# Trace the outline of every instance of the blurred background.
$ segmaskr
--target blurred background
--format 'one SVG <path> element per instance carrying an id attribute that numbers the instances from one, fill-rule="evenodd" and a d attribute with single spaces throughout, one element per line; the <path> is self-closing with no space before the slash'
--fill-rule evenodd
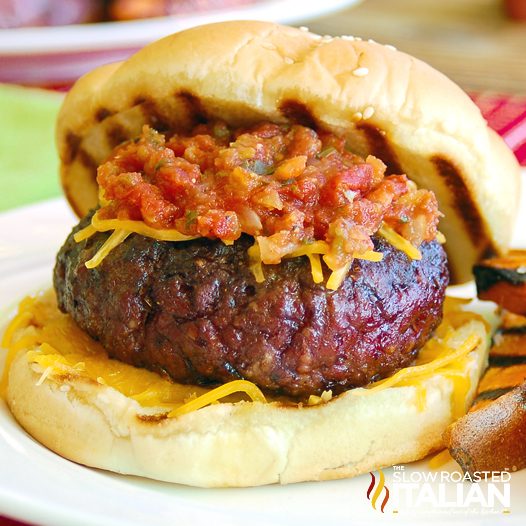
<path id="1" fill-rule="evenodd" d="M 5 191 L 0 194 L 0 211 L 60 194 L 53 136 L 54 120 L 63 94 L 79 76 L 100 64 L 125 58 L 147 43 L 178 30 L 203 23 L 228 19 L 265 19 L 298 26 L 307 25 L 312 31 L 324 35 L 354 35 L 394 46 L 424 60 L 450 77 L 469 93 L 491 125 L 503 136 L 522 163 L 526 164 L 526 0 L 301 0 L 0 0 L 0 113 L 4 125 L 0 134 L 0 180 Z M 23 154 L 29 144 L 33 155 Z"/>

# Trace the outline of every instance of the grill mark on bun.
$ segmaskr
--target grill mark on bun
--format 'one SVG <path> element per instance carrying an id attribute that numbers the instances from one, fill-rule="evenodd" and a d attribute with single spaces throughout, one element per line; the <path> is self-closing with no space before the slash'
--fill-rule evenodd
<path id="1" fill-rule="evenodd" d="M 494 400 L 505 394 L 509 392 L 516 387 L 513 386 L 507 386 L 509 387 L 497 388 L 488 390 L 480 392 L 477 396 L 473 403 L 473 406 L 477 404 L 482 401 Z"/>
<path id="2" fill-rule="evenodd" d="M 111 123 L 113 124 L 107 128 L 106 135 L 109 143 L 112 148 L 128 140 L 129 139 L 129 135 L 127 131 L 121 124 L 117 123 Z"/>
<path id="3" fill-rule="evenodd" d="M 161 413 L 163 414 L 155 414 L 151 415 L 137 414 L 136 417 L 140 422 L 145 423 L 157 424 L 157 423 L 167 419 L 167 414 L 165 413 Z"/>
<path id="4" fill-rule="evenodd" d="M 96 111 L 95 115 L 95 119 L 99 122 L 100 122 L 111 116 L 114 113 L 107 109 L 108 108 L 101 107 L 100 109 Z"/>
<path id="5" fill-rule="evenodd" d="M 143 96 L 138 96 L 133 99 L 132 106 L 136 106 L 141 105 L 147 101 L 147 98 Z"/>
<path id="6" fill-rule="evenodd" d="M 82 148 L 78 151 L 77 157 L 82 164 L 82 165 L 91 170 L 96 170 L 98 166 L 97 162 L 87 151 Z"/>
<path id="7" fill-rule="evenodd" d="M 188 91 L 181 91 L 176 94 L 176 96 L 181 102 L 185 108 L 189 120 L 194 122 L 198 124 L 206 123 L 208 119 L 207 114 L 199 98 L 195 95 Z"/>
<path id="8" fill-rule="evenodd" d="M 77 155 L 79 146 L 82 138 L 72 132 L 67 132 L 65 137 L 65 141 L 67 146 L 65 153 L 64 163 L 69 164 L 73 162 Z"/>
<path id="9" fill-rule="evenodd" d="M 294 100 L 284 100 L 279 105 L 279 110 L 283 116 L 287 118 L 291 122 L 312 128 L 316 128 L 317 126 L 316 120 L 313 116 L 308 107 L 302 103 Z"/>
<path id="10" fill-rule="evenodd" d="M 450 194 L 453 198 L 453 205 L 459 212 L 459 216 L 467 227 L 468 234 L 474 245 L 479 247 L 481 253 L 492 249 L 488 245 L 488 240 L 476 202 L 472 199 L 471 194 L 464 181 L 458 169 L 453 162 L 439 155 L 435 155 L 430 159 L 450 191 Z"/>
<path id="11" fill-rule="evenodd" d="M 168 123 L 154 100 L 146 99 L 141 105 L 144 117 L 148 123 L 158 131 L 167 131 L 170 127 L 169 123 Z"/>
<path id="12" fill-rule="evenodd" d="M 382 160 L 387 165 L 386 173 L 387 175 L 404 173 L 395 154 L 386 138 L 377 127 L 367 123 L 361 123 L 357 124 L 356 128 L 364 133 L 370 150 L 372 154 Z"/>
<path id="13" fill-rule="evenodd" d="M 154 100 L 142 95 L 133 98 L 132 107 L 140 106 L 146 122 L 153 126 L 158 131 L 164 131 L 169 129 L 169 126 Z"/>

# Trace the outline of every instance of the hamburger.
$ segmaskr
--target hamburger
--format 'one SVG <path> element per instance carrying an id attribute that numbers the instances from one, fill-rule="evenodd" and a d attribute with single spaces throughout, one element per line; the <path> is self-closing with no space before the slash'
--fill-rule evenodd
<path id="1" fill-rule="evenodd" d="M 427 65 L 393 48 L 351 37 L 331 38 L 264 22 L 228 22 L 189 29 L 151 44 L 123 63 L 106 65 L 81 78 L 67 95 L 57 121 L 57 138 L 64 192 L 81 221 L 60 249 L 53 275 L 54 290 L 23 300 L 3 339 L 9 351 L 4 381 L 9 407 L 22 426 L 45 446 L 81 464 L 168 481 L 205 487 L 247 486 L 349 477 L 384 466 L 416 460 L 443 446 L 441 434 L 469 406 L 485 363 L 488 337 L 484 321 L 463 309 L 461 302 L 444 299 L 448 281 L 466 281 L 473 263 L 486 254 L 506 252 L 517 209 L 519 170 L 511 153 L 485 123 L 476 107 L 457 86 Z"/>

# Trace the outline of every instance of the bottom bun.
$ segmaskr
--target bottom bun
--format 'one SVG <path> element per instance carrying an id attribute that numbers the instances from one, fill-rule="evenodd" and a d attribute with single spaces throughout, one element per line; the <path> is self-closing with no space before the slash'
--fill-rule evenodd
<path id="1" fill-rule="evenodd" d="M 66 374 L 52 367 L 43 367 L 29 358 L 36 349 L 35 345 L 20 349 L 27 335 L 41 329 L 31 316 L 26 316 L 26 323 L 11 331 L 12 349 L 18 349 L 9 366 L 7 401 L 12 412 L 24 429 L 48 448 L 75 462 L 120 473 L 203 487 L 238 487 L 351 477 L 386 466 L 417 460 L 442 447 L 442 433 L 471 403 L 479 377 L 485 365 L 488 345 L 486 325 L 477 315 L 461 311 L 446 315 L 435 339 L 422 350 L 420 362 L 430 356 L 434 348 L 442 349 L 431 367 L 418 364 L 368 388 L 350 390 L 325 402 L 312 406 L 284 401 L 217 403 L 177 417 L 168 417 L 166 408 L 144 408 L 135 400 L 102 382 L 71 371 Z M 49 295 L 41 297 L 38 301 L 49 302 Z M 456 355 L 454 361 L 446 357 Z"/>

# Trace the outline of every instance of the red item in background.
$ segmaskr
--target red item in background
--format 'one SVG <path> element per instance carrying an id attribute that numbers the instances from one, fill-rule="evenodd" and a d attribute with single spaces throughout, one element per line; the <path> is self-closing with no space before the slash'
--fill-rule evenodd
<path id="1" fill-rule="evenodd" d="M 110 3 L 109 10 L 109 18 L 112 20 L 130 20 L 155 17 L 176 15 L 210 11 L 218 11 L 228 8 L 237 8 L 258 2 L 255 0 L 114 0 Z"/>
<path id="2" fill-rule="evenodd" d="M 2 516 L 0 516 L 0 525 L 3 526 L 30 526 L 29 523 L 24 523 Z"/>
<path id="3" fill-rule="evenodd" d="M 140 48 L 120 48 L 116 47 L 109 50 L 94 49 L 90 51 L 51 52 L 42 54 L 22 53 L 0 55 L 0 83 L 9 83 L 35 87 L 53 89 L 57 88 L 61 91 L 65 91 L 81 76 L 105 63 L 120 61 L 126 59 Z"/>
<path id="4" fill-rule="evenodd" d="M 505 0 L 504 3 L 506 12 L 511 19 L 526 21 L 526 0 Z"/>
<path id="5" fill-rule="evenodd" d="M 470 93 L 471 97 L 480 109 L 489 126 L 502 136 L 507 145 L 513 150 L 519 162 L 522 166 L 526 166 L 526 96 L 511 96 L 488 93 Z"/>
<path id="6" fill-rule="evenodd" d="M 99 20 L 102 16 L 103 8 L 102 2 L 95 2 L 92 0 L 23 0 L 0 0 L 0 29 L 21 27 L 52 26 L 92 22 Z"/>

